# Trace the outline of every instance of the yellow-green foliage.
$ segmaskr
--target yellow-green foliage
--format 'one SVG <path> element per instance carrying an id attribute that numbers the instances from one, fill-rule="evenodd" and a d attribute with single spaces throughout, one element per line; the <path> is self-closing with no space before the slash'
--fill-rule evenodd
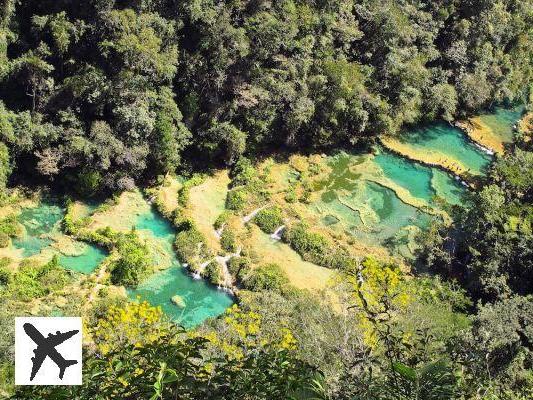
<path id="1" fill-rule="evenodd" d="M 359 265 L 346 270 L 343 275 L 343 279 L 349 283 L 353 289 L 353 300 L 355 304 L 361 311 L 357 316 L 360 324 L 365 333 L 365 339 L 369 345 L 376 345 L 377 341 L 376 332 L 376 321 L 373 317 L 400 310 L 406 307 L 413 299 L 412 294 L 406 289 L 405 280 L 405 276 L 397 265 L 388 263 L 382 263 L 372 258 L 368 258 Z"/>
<path id="2" fill-rule="evenodd" d="M 227 228 L 223 230 L 220 240 L 220 243 L 223 249 L 229 252 L 235 252 L 237 249 L 237 243 L 235 233 L 229 228 Z"/>
<path id="3" fill-rule="evenodd" d="M 271 234 L 280 226 L 283 224 L 283 214 L 281 208 L 277 206 L 265 208 L 258 212 L 253 221 L 265 232 Z"/>
<path id="4" fill-rule="evenodd" d="M 185 181 L 183 185 L 178 192 L 178 200 L 179 204 L 183 207 L 187 207 L 189 202 L 190 194 L 190 189 L 195 186 L 197 186 L 203 183 L 205 179 L 205 176 L 200 174 L 194 174 L 191 178 Z"/>
<path id="5" fill-rule="evenodd" d="M 269 322 L 264 321 L 259 313 L 252 311 L 243 311 L 238 305 L 234 305 L 227 310 L 222 318 L 224 328 L 219 330 L 200 334 L 210 342 L 211 346 L 224 353 L 224 355 L 230 359 L 240 360 L 244 357 L 245 351 L 266 346 L 271 346 L 276 349 L 294 351 L 296 348 L 297 342 L 291 330 L 281 326 L 280 325 L 277 337 L 268 342 L 259 338 L 263 325 Z"/>
<path id="6" fill-rule="evenodd" d="M 66 203 L 66 211 L 62 223 L 64 232 L 71 235 L 77 235 L 81 232 L 79 231 L 90 222 L 89 218 L 76 219 L 74 212 L 74 204 L 69 198 Z"/>
<path id="7" fill-rule="evenodd" d="M 342 269 L 353 262 L 352 258 L 349 253 L 345 248 L 334 243 L 330 240 L 320 233 L 311 231 L 306 223 L 301 222 L 284 230 L 282 238 L 286 242 L 305 260 L 327 268 Z"/>
<path id="8" fill-rule="evenodd" d="M 154 342 L 168 331 L 169 322 L 164 319 L 164 315 L 161 309 L 152 306 L 145 302 L 130 302 L 122 306 L 111 306 L 107 311 L 104 317 L 98 320 L 95 327 L 90 332 L 99 352 L 104 355 L 113 350 L 118 349 L 125 345 L 131 344 L 137 347 L 142 347 Z"/>
<path id="9" fill-rule="evenodd" d="M 198 259 L 207 255 L 206 241 L 203 235 L 196 227 L 193 221 L 187 220 L 180 223 L 179 230 L 174 243 L 178 257 L 182 262 L 186 262 L 190 264 L 198 261 Z"/>
<path id="10" fill-rule="evenodd" d="M 59 264 L 58 256 L 54 256 L 52 260 L 45 265 L 39 266 L 32 262 L 28 262 L 22 263 L 18 270 L 12 274 L 8 273 L 4 267 L 3 271 L 0 275 L 4 277 L 2 279 L 7 286 L 7 290 L 11 295 L 13 299 L 24 301 L 29 301 L 61 290 L 69 282 L 69 273 L 62 268 Z"/>
<path id="11" fill-rule="evenodd" d="M 110 264 L 111 280 L 114 284 L 130 286 L 136 286 L 146 278 L 153 272 L 153 267 L 150 249 L 145 243 L 142 243 L 137 234 L 133 231 L 126 234 L 121 233 L 115 234 L 114 243 L 114 247 L 118 256 Z"/>
<path id="12" fill-rule="evenodd" d="M 289 283 L 287 275 L 279 265 L 275 264 L 266 264 L 268 265 L 261 266 L 253 270 L 246 278 L 243 282 L 246 289 L 255 291 L 270 290 L 279 292 L 283 292 L 288 287 Z"/>
<path id="13" fill-rule="evenodd" d="M 219 263 L 215 261 L 211 261 L 206 267 L 203 272 L 203 276 L 208 279 L 210 283 L 214 285 L 218 285 L 222 283 L 223 279 L 222 269 Z"/>
<path id="14" fill-rule="evenodd" d="M 14 237 L 18 236 L 22 234 L 22 226 L 18 223 L 16 215 L 10 215 L 0 220 L 0 232 L 10 237 Z"/>

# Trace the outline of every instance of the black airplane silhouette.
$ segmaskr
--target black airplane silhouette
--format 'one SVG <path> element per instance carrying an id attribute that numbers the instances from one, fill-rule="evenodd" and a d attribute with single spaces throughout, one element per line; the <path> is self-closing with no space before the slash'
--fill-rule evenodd
<path id="1" fill-rule="evenodd" d="M 30 378 L 30 382 L 34 379 L 42 364 L 47 356 L 58 366 L 60 370 L 59 377 L 62 381 L 64 375 L 65 369 L 69 366 L 77 364 L 79 362 L 75 360 L 67 360 L 54 348 L 57 346 L 77 334 L 80 330 L 75 330 L 62 333 L 57 331 L 55 335 L 51 334 L 50 333 L 46 339 L 31 323 L 25 323 L 23 327 L 26 333 L 37 345 L 37 347 L 34 351 L 35 356 L 31 358 L 33 365 Z"/>

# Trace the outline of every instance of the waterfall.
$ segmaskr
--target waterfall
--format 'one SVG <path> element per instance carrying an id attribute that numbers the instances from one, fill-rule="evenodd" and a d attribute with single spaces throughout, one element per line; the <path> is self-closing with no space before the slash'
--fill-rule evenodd
<path id="1" fill-rule="evenodd" d="M 281 234 L 284 229 L 285 229 L 285 225 L 282 225 L 276 229 L 274 233 L 270 235 L 271 238 L 275 240 L 281 240 Z"/>

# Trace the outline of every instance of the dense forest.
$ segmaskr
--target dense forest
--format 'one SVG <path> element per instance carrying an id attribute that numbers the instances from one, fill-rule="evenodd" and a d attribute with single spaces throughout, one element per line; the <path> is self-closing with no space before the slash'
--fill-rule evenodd
<path id="1" fill-rule="evenodd" d="M 196 172 L 228 167 L 232 191 L 228 192 L 225 211 L 240 212 L 244 202 L 266 196 L 265 179 L 250 161 L 280 151 L 291 153 L 325 152 L 335 148 L 366 148 L 385 135 L 397 135 L 406 129 L 433 120 L 456 121 L 497 105 L 523 104 L 530 115 L 533 98 L 533 0 L 230 0 L 4 0 L 0 6 L 0 185 L 2 206 L 11 205 L 16 185 L 49 185 L 73 197 L 86 199 L 152 186 L 175 173 L 185 177 L 174 211 L 167 216 L 178 229 L 173 248 L 184 261 L 206 243 L 186 213 L 189 187 L 195 185 Z M 240 279 L 239 300 L 220 317 L 189 331 L 169 321 L 158 307 L 103 296 L 84 312 L 90 343 L 84 347 L 84 385 L 79 387 L 0 387 L 0 394 L 16 399 L 145 399 L 500 400 L 525 400 L 533 397 L 533 121 L 529 115 L 502 156 L 498 154 L 486 175 L 477 180 L 468 200 L 470 207 L 454 206 L 450 222 L 437 220 L 416 238 L 420 244 L 410 272 L 388 260 L 355 257 L 302 223 L 287 227 L 281 239 L 307 261 L 337 271 L 334 302 L 326 293 L 296 289 L 275 262 L 252 269 L 245 253 L 232 258 L 227 268 Z M 15 272 L 0 258 L 0 329 L 10 331 L 13 317 L 26 312 L 29 300 L 59 294 L 75 279 L 54 258 L 43 265 L 24 264 Z M 113 256 L 110 283 L 133 287 L 153 272 L 147 245 L 133 232 L 123 234 L 104 229 L 83 236 L 83 224 L 69 220 L 70 202 L 61 225 L 65 233 L 109 249 Z M 270 235 L 284 222 L 283 210 L 275 207 L 262 209 L 251 221 Z M 0 380 L 12 382 L 12 344 L 0 335 Z M 0 241 L 6 246 L 17 234 L 16 218 L 0 215 Z M 235 254 L 238 239 L 227 230 L 220 235 L 223 249 Z M 73 292 L 65 308 L 76 315 L 83 301 Z M 221 279 L 215 264 L 206 267 L 214 285 Z"/>
<path id="2" fill-rule="evenodd" d="M 381 134 L 398 132 L 403 126 L 437 118 L 451 119 L 495 103 L 525 100 L 531 76 L 531 2 L 527 0 L 489 1 L 482 0 L 404 1 L 167 1 L 163 0 L 115 1 L 7 1 L 3 2 L 0 21 L 1 95 L 0 115 L 2 138 L 17 174 L 38 174 L 50 180 L 72 181 L 88 193 L 106 187 L 113 190 L 131 188 L 136 180 L 212 162 L 232 163 L 241 155 L 283 145 L 299 148 L 358 144 Z"/>

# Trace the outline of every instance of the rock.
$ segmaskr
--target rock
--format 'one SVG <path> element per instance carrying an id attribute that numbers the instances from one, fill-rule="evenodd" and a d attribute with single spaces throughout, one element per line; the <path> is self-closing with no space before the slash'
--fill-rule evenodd
<path id="1" fill-rule="evenodd" d="M 181 308 L 184 308 L 186 305 L 184 300 L 180 295 L 176 295 L 171 298 L 172 303 L 173 303 L 177 306 Z"/>

